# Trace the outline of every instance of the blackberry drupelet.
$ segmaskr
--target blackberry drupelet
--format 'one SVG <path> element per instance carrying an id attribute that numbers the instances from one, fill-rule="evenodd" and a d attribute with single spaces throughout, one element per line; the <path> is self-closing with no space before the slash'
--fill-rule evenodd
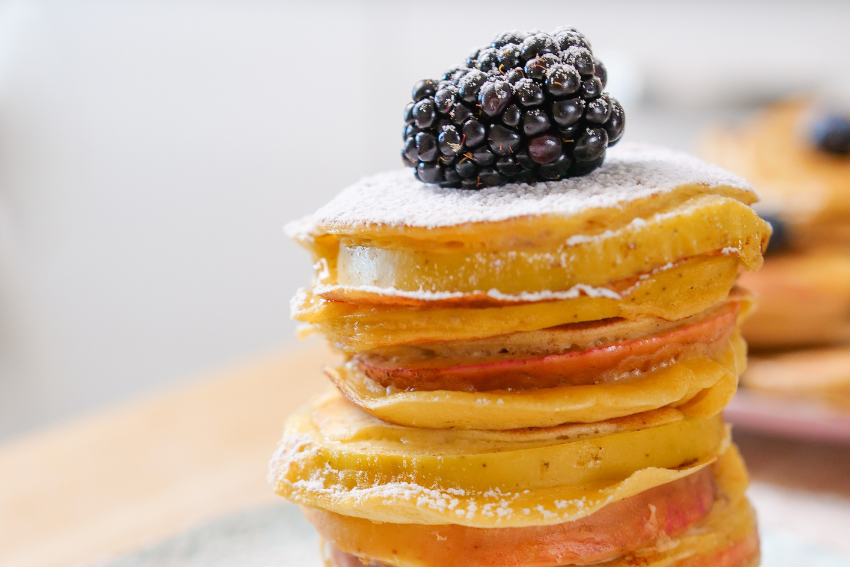
<path id="1" fill-rule="evenodd" d="M 404 109 L 404 142 L 401 154 L 405 165 L 414 168 L 418 180 L 447 187 L 475 189 L 509 183 L 546 181 L 587 174 L 602 164 L 606 149 L 619 141 L 625 129 L 625 114 L 619 102 L 603 91 L 607 82 L 607 70 L 601 61 L 593 55 L 590 42 L 574 27 L 560 27 L 552 33 L 509 31 L 498 34 L 490 44 L 474 50 L 464 64 L 451 68 L 438 80 L 428 79 L 417 82 L 412 91 L 412 100 Z"/>

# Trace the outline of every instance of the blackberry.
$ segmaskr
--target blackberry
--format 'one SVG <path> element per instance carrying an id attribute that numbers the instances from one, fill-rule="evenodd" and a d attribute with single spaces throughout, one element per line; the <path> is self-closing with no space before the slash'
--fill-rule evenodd
<path id="1" fill-rule="evenodd" d="M 830 114 L 820 119 L 814 123 L 812 131 L 813 142 L 817 148 L 828 153 L 836 155 L 850 155 L 850 117 L 843 116 L 835 114 Z"/>
<path id="2" fill-rule="evenodd" d="M 448 69 L 438 80 L 428 79 L 417 82 L 404 112 L 404 142 L 401 153 L 403 164 L 413 168 L 420 181 L 456 188 L 479 189 L 514 182 L 534 182 L 561 179 L 588 173 L 602 164 L 607 148 L 621 140 L 625 126 L 625 114 L 619 102 L 604 92 L 608 77 L 604 63 L 593 56 L 590 41 L 574 27 L 560 27 L 550 34 L 539 31 L 507 31 L 496 36 L 490 44 L 473 50 L 464 64 Z M 850 122 L 845 120 L 847 134 L 835 123 L 814 130 L 817 145 L 834 153 L 850 153 Z"/>

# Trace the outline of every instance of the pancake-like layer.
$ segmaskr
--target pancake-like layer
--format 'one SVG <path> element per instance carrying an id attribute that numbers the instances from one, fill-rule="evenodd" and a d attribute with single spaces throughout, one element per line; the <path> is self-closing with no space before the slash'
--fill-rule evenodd
<path id="1" fill-rule="evenodd" d="M 422 429 L 388 424 L 366 414 L 334 390 L 318 398 L 288 419 L 283 441 L 272 463 L 272 481 L 278 493 L 297 503 L 381 522 L 429 524 L 453 523 L 475 527 L 514 527 L 548 525 L 581 518 L 610 503 L 694 473 L 717 458 L 728 447 L 728 432 L 720 417 L 688 418 L 675 409 L 664 409 L 594 424 L 575 424 L 549 428 L 506 431 L 469 431 Z"/>
<path id="2" fill-rule="evenodd" d="M 659 543 L 608 561 L 592 564 L 601 567 L 710 567 L 756 567 L 760 562 L 760 547 L 754 512 L 746 498 L 741 498 L 732 505 L 718 504 L 717 509 L 711 516 L 681 537 L 665 538 Z M 361 559 L 355 555 L 343 552 L 327 542 L 323 542 L 324 563 L 328 567 L 423 567 L 431 565 L 423 562 L 387 563 L 376 560 Z M 514 563 L 491 563 L 486 565 L 496 567 L 541 567 L 539 562 L 522 564 Z M 572 563 L 560 563 L 561 567 L 588 564 L 576 562 Z M 440 563 L 433 566 L 444 567 L 448 563 Z"/>
<path id="3" fill-rule="evenodd" d="M 677 536 L 704 518 L 712 508 L 716 495 L 714 472 L 710 466 L 694 474 L 608 505 L 581 520 L 552 525 L 521 528 L 473 528 L 456 525 L 426 526 L 422 525 L 377 523 L 313 508 L 303 508 L 304 514 L 325 541 L 331 542 L 338 549 L 357 556 L 398 565 L 413 565 L 425 567 L 442 567 L 459 563 L 466 567 L 498 567 L 508 565 L 533 565 L 539 567 L 553 567 L 569 563 L 597 563 L 655 544 L 659 538 Z"/>
<path id="4" fill-rule="evenodd" d="M 402 305 L 362 305 L 324 300 L 303 289 L 292 301 L 293 318 L 316 326 L 340 350 L 351 353 L 392 345 L 475 339 L 525 331 L 533 331 L 561 325 L 619 317 L 633 320 L 645 316 L 659 317 L 667 320 L 677 320 L 697 314 L 726 299 L 738 276 L 737 256 L 700 256 L 603 288 L 583 289 L 566 299 L 551 298 L 547 301 L 524 303 L 513 302 L 497 307 L 463 307 L 436 306 L 425 310 Z"/>
<path id="5" fill-rule="evenodd" d="M 615 318 L 564 325 L 535 331 L 521 332 L 477 339 L 421 343 L 381 347 L 359 353 L 352 358 L 363 366 L 367 374 L 385 386 L 395 385 L 401 389 L 430 389 L 417 384 L 400 385 L 380 380 L 382 373 L 393 374 L 400 370 L 408 370 L 412 373 L 430 369 L 437 370 L 458 366 L 511 362 L 541 357 L 558 356 L 642 341 L 655 337 L 667 337 L 690 326 L 725 316 L 737 309 L 737 323 L 747 320 L 754 308 L 755 302 L 753 295 L 736 286 L 725 300 L 694 316 L 672 321 L 656 317 L 647 316 L 634 319 Z M 481 389 L 470 387 L 469 391 Z M 662 347 L 664 343 L 654 342 Z"/>
<path id="6" fill-rule="evenodd" d="M 809 132 L 814 106 L 813 100 L 801 99 L 778 104 L 765 109 L 746 125 L 736 130 L 717 130 L 706 137 L 703 154 L 709 159 L 745 177 L 758 188 L 766 207 L 779 212 L 783 219 L 790 223 L 798 244 L 804 247 L 828 244 L 824 237 L 843 238 L 845 245 L 850 245 L 850 234 L 846 227 L 850 221 L 850 160 L 821 151 L 811 144 Z"/>
<path id="7" fill-rule="evenodd" d="M 480 295 L 489 291 L 493 294 L 515 295 L 537 292 L 565 292 L 578 285 L 601 286 L 661 267 L 688 257 L 718 253 L 737 255 L 742 265 L 751 270 L 758 269 L 771 230 L 750 207 L 736 200 L 716 195 L 702 195 L 645 219 L 637 218 L 624 227 L 593 236 L 581 235 L 568 236 L 559 242 L 547 243 L 531 237 L 507 250 L 486 251 L 461 249 L 445 250 L 404 248 L 396 244 L 391 248 L 378 246 L 372 239 L 341 239 L 335 256 L 323 256 L 319 264 L 316 293 L 328 299 L 361 301 L 368 298 L 379 303 L 381 295 L 406 295 L 411 298 L 434 298 L 420 292 Z"/>
<path id="8" fill-rule="evenodd" d="M 533 185 L 510 185 L 476 192 L 440 189 L 416 182 L 408 170 L 379 175 L 351 186 L 312 216 L 290 226 L 288 232 L 311 251 L 316 262 L 316 294 L 326 299 L 356 303 L 395 303 L 404 298 L 410 304 L 455 301 L 528 301 L 531 294 L 561 295 L 601 288 L 697 256 L 720 254 L 734 255 L 747 269 L 758 269 L 771 229 L 747 206 L 757 198 L 745 181 L 684 154 L 649 147 L 624 145 L 615 149 L 606 164 L 586 177 Z"/>
<path id="9" fill-rule="evenodd" d="M 715 306 L 695 316 L 673 322 L 647 316 L 637 321 L 618 319 L 581 323 L 493 338 L 379 348 L 355 355 L 349 362 L 352 367 L 383 387 L 402 391 L 430 391 L 441 390 L 479 392 L 502 390 L 523 390 L 605 383 L 631 378 L 693 355 L 715 355 L 726 346 L 738 319 L 739 303 L 731 300 Z"/>
<path id="10" fill-rule="evenodd" d="M 342 235 L 370 238 L 384 238 L 400 244 L 412 241 L 453 243 L 460 240 L 460 245 L 500 246 L 527 232 L 526 225 L 539 238 L 554 230 L 557 237 L 579 234 L 591 235 L 632 222 L 637 211 L 641 216 L 653 213 L 670 202 L 698 195 L 724 195 L 750 204 L 758 198 L 744 179 L 689 155 L 658 147 L 625 143 L 611 149 L 603 166 L 587 175 L 555 182 L 515 184 L 472 191 L 445 189 L 419 183 L 409 170 L 392 171 L 362 180 L 346 189 L 311 216 L 291 226 L 287 231 L 295 237 L 307 241 L 322 235 Z M 507 226 L 500 223 L 519 220 L 528 224 Z M 519 228 L 518 232 L 506 232 L 505 228 Z M 541 235 L 536 228 L 545 228 Z"/>
<path id="11" fill-rule="evenodd" d="M 548 427 L 566 423 L 592 423 L 666 407 L 676 407 L 686 416 L 707 417 L 718 414 L 731 399 L 737 388 L 739 374 L 746 368 L 746 345 L 740 335 L 736 333 L 726 341 L 725 349 L 713 356 L 694 355 L 660 367 L 628 380 L 530 390 L 474 392 L 452 391 L 402 391 L 381 387 L 352 365 L 325 369 L 343 395 L 370 414 L 388 422 L 414 427 L 494 430 L 506 430 L 529 427 Z"/>
<path id="12" fill-rule="evenodd" d="M 441 567 L 455 563 L 476 567 L 546 567 L 593 564 L 608 567 L 658 566 L 703 567 L 749 567 L 758 563 L 758 540 L 753 512 L 743 494 L 747 484 L 746 472 L 737 450 L 732 446 L 710 470 L 717 481 L 717 495 L 706 517 L 682 533 L 680 521 L 669 530 L 669 510 L 646 502 L 649 491 L 660 495 L 682 481 L 658 487 L 630 499 L 612 504 L 577 522 L 541 528 L 476 529 L 457 526 L 426 526 L 391 524 L 379 524 L 313 509 L 304 511 L 327 542 L 325 549 L 326 564 L 332 567 L 351 567 L 358 565 L 409 567 Z M 630 517 L 636 511 L 644 520 L 639 536 L 650 536 L 632 547 L 617 547 L 630 535 L 635 535 Z M 691 475 L 691 486 L 695 486 L 696 475 Z M 611 538 L 611 523 L 616 527 Z M 551 528 L 562 528 L 550 534 Z"/>
<path id="13" fill-rule="evenodd" d="M 820 251 L 808 254 L 792 254 L 772 257 L 759 272 L 743 274 L 740 281 L 759 296 L 759 308 L 744 325 L 743 331 L 752 348 L 775 348 L 843 343 L 850 341 L 850 253 Z"/>

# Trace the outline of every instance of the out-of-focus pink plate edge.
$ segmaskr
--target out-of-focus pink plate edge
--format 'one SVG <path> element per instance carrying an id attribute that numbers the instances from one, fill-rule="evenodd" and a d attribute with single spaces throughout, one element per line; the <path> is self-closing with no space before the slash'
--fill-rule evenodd
<path id="1" fill-rule="evenodd" d="M 824 404 L 806 400 L 795 400 L 775 397 L 757 392 L 740 389 L 724 411 L 725 419 L 738 429 L 803 440 L 836 443 L 850 446 L 850 413 L 838 411 Z"/>

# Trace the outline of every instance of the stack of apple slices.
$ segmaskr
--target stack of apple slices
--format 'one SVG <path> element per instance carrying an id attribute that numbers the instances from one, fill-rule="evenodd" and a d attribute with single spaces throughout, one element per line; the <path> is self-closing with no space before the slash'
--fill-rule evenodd
<path id="1" fill-rule="evenodd" d="M 532 185 L 511 185 L 474 192 L 421 185 L 408 171 L 389 172 L 356 183 L 310 217 L 288 227 L 291 234 L 314 254 L 316 277 L 312 290 L 302 290 L 293 300 L 293 316 L 325 335 L 346 358 L 339 366 L 325 369 L 337 387 L 312 401 L 289 419 L 270 474 L 277 492 L 300 505 L 323 538 L 328 567 L 382 566 L 403 567 L 549 567 L 586 564 L 749 567 L 759 563 L 755 519 L 744 495 L 747 473 L 719 413 L 734 393 L 746 362 L 746 346 L 737 329 L 754 305 L 750 294 L 734 285 L 740 268 L 757 270 L 771 230 L 748 206 L 757 199 L 746 181 L 689 156 L 649 146 L 623 145 L 612 150 L 604 165 L 585 177 Z"/>

